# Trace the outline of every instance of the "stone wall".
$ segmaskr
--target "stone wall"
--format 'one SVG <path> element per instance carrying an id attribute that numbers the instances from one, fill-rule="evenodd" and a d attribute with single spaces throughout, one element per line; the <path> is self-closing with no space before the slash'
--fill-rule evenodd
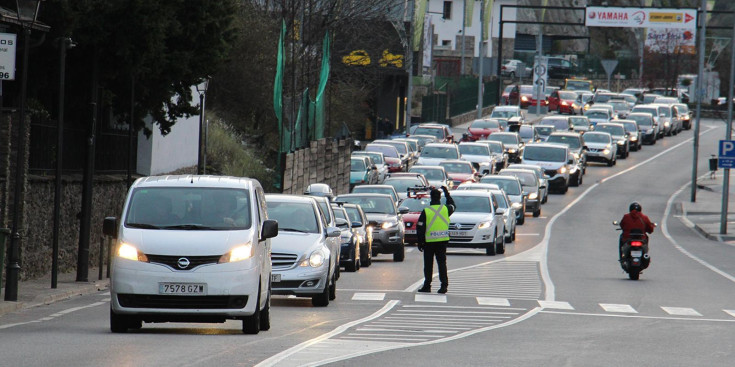
<path id="1" fill-rule="evenodd" d="M 283 177 L 283 194 L 302 194 L 308 185 L 314 183 L 324 183 L 329 185 L 336 194 L 342 194 L 349 193 L 350 159 L 353 144 L 351 139 L 341 140 L 334 140 L 323 139 L 316 141 L 312 141 L 309 147 L 286 154 L 285 167 Z"/>
<path id="2" fill-rule="evenodd" d="M 29 175 L 28 180 L 25 207 L 26 212 L 25 225 L 21 247 L 21 279 L 33 279 L 51 272 L 53 235 L 54 176 L 37 176 Z M 59 273 L 76 271 L 77 261 L 82 190 L 82 175 L 76 176 L 63 176 L 62 181 L 62 194 L 59 237 Z M 102 236 L 102 223 L 105 216 L 120 216 L 127 191 L 126 175 L 114 176 L 98 176 L 94 177 L 89 259 L 90 265 L 98 263 L 100 240 Z M 95 275 L 90 274 L 90 279 Z"/>

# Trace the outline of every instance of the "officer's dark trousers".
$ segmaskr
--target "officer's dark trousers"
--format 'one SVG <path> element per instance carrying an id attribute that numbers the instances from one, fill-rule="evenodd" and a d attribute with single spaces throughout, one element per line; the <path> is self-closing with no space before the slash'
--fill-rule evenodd
<path id="1" fill-rule="evenodd" d="M 440 242 L 430 242 L 425 244 L 423 253 L 424 257 L 424 275 L 425 277 L 424 286 L 430 286 L 433 278 L 433 269 L 434 257 L 436 257 L 441 285 L 448 286 L 448 281 L 446 261 L 446 250 L 448 241 L 444 241 Z"/>

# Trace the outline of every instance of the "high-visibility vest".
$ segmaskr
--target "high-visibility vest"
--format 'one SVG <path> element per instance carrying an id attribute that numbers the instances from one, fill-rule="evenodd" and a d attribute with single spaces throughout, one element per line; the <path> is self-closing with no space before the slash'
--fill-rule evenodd
<path id="1" fill-rule="evenodd" d="M 426 219 L 426 230 L 425 239 L 426 243 L 444 241 L 449 241 L 449 219 L 448 208 L 444 205 L 432 205 L 425 208 L 424 211 Z"/>

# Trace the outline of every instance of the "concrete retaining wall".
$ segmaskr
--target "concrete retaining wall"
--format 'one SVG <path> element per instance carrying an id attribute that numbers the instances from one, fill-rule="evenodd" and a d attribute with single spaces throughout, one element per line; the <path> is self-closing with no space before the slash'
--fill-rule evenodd
<path id="1" fill-rule="evenodd" d="M 317 141 L 312 141 L 310 147 L 287 154 L 285 160 L 285 168 L 283 176 L 283 194 L 302 194 L 308 185 L 312 183 L 324 183 L 329 185 L 336 194 L 349 193 L 350 159 L 353 144 L 351 139 L 337 141 L 333 140 L 322 139 Z"/>

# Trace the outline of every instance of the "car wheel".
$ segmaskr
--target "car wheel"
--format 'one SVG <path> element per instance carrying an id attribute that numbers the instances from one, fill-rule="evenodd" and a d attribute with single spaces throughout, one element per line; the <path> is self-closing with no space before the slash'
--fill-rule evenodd
<path id="1" fill-rule="evenodd" d="M 345 271 L 348 272 L 354 272 L 358 270 L 359 268 L 358 264 L 358 260 L 356 259 L 355 261 L 351 261 L 345 265 Z"/>
<path id="2" fill-rule="evenodd" d="M 511 236 L 511 241 L 509 242 L 514 242 L 516 239 L 516 230 L 515 226 L 514 226 Z"/>
<path id="3" fill-rule="evenodd" d="M 329 287 L 329 300 L 335 300 L 336 298 L 336 281 L 337 281 L 335 276 L 333 276 L 333 279 L 330 286 Z"/>
<path id="4" fill-rule="evenodd" d="M 393 254 L 393 258 L 394 262 L 403 262 L 405 257 L 405 245 L 401 244 L 398 249 L 397 248 Z"/>
<path id="5" fill-rule="evenodd" d="M 361 267 L 361 262 L 359 258 L 357 258 L 355 264 L 356 262 L 356 271 L 360 269 Z"/>
<path id="6" fill-rule="evenodd" d="M 581 175 L 579 175 L 579 179 L 577 185 L 577 186 L 581 186 L 583 182 L 583 176 Z"/>
<path id="7" fill-rule="evenodd" d="M 266 304 L 261 312 L 260 319 L 260 330 L 265 331 L 269 330 L 271 326 L 270 319 L 270 314 L 271 292 L 271 287 L 269 283 L 269 289 Z"/>
<path id="8" fill-rule="evenodd" d="M 541 204 L 543 204 L 547 203 L 548 199 L 548 194 L 547 196 L 546 192 L 542 199 Z"/>
<path id="9" fill-rule="evenodd" d="M 493 241 L 487 244 L 486 245 L 486 255 L 488 256 L 492 256 L 496 255 L 496 242 L 494 239 Z"/>
<path id="10" fill-rule="evenodd" d="M 570 180 L 570 186 L 578 186 L 579 181 L 579 177 L 581 173 L 580 171 L 578 171 L 573 180 Z"/>
<path id="11" fill-rule="evenodd" d="M 519 225 L 523 225 L 525 222 L 525 212 L 522 213 L 520 218 L 518 218 L 517 223 Z"/>
<path id="12" fill-rule="evenodd" d="M 255 306 L 255 310 L 252 316 L 245 316 L 242 321 L 242 330 L 244 334 L 252 334 L 250 335 L 258 334 L 260 330 L 260 318 L 261 314 L 260 305 L 260 286 L 258 290 L 258 295 Z"/>
<path id="13" fill-rule="evenodd" d="M 561 115 L 562 114 L 560 106 L 557 106 L 557 114 Z"/>
<path id="14" fill-rule="evenodd" d="M 533 213 L 533 217 L 539 217 L 541 213 L 541 209 L 540 208 L 536 210 Z"/>
<path id="15" fill-rule="evenodd" d="M 569 186 L 567 183 L 564 187 L 563 185 L 562 192 L 562 194 L 566 194 L 568 191 Z"/>
<path id="16" fill-rule="evenodd" d="M 498 244 L 496 241 L 496 248 L 495 250 L 497 254 L 504 254 L 505 252 L 505 241 L 504 236 L 500 236 L 499 239 L 500 240 Z"/>
<path id="17" fill-rule="evenodd" d="M 614 159 L 609 159 L 607 162 L 607 166 L 610 167 L 611 167 L 615 164 Z"/>
<path id="18" fill-rule="evenodd" d="M 329 305 L 330 297 L 330 287 L 328 283 L 324 288 L 323 292 L 319 294 L 312 296 L 312 305 L 316 307 L 325 307 Z"/>

